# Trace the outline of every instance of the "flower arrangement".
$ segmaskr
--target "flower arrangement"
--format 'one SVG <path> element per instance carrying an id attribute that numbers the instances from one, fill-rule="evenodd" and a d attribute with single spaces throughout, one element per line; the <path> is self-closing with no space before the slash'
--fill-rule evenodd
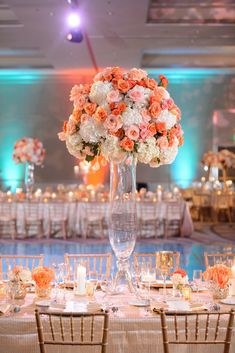
<path id="1" fill-rule="evenodd" d="M 15 282 L 20 281 L 24 283 L 26 283 L 32 280 L 31 271 L 30 272 L 29 268 L 25 268 L 21 266 L 16 266 L 10 271 L 9 276 L 10 281 Z"/>
<path id="2" fill-rule="evenodd" d="M 13 153 L 13 159 L 18 165 L 18 163 L 22 163 L 24 164 L 28 162 L 33 164 L 40 165 L 42 164 L 45 157 L 45 150 L 41 141 L 36 138 L 24 137 L 16 142 L 14 146 Z"/>
<path id="3" fill-rule="evenodd" d="M 55 274 L 53 270 L 47 267 L 38 267 L 34 269 L 32 273 L 32 278 L 35 282 L 37 287 L 44 289 L 46 289 L 51 286 L 50 285 L 51 281 L 55 278 Z"/>
<path id="4" fill-rule="evenodd" d="M 106 161 L 122 162 L 127 156 L 134 155 L 139 162 L 148 164 L 152 167 L 158 167 L 163 164 L 169 164 L 173 162 L 178 152 L 178 147 L 183 144 L 183 132 L 180 124 L 181 114 L 180 110 L 166 89 L 168 81 L 165 76 L 160 75 L 158 84 L 154 79 L 148 77 L 147 73 L 143 70 L 134 68 L 126 72 L 118 67 L 108 67 L 95 76 L 92 84 L 76 85 L 71 90 L 70 99 L 73 103 L 73 111 L 68 120 L 64 122 L 63 129 L 58 135 L 61 140 L 65 141 L 69 152 L 78 159 L 91 161 L 97 156 L 103 156 Z"/>
<path id="5" fill-rule="evenodd" d="M 232 272 L 230 268 L 222 264 L 217 264 L 215 265 L 207 268 L 205 272 L 203 274 L 205 281 L 210 282 L 215 285 L 222 289 L 228 287 L 230 279 L 232 276 Z"/>
<path id="6" fill-rule="evenodd" d="M 188 284 L 188 277 L 186 271 L 182 269 L 177 269 L 179 270 L 174 271 L 171 278 L 173 285 L 173 286 L 181 291 L 184 285 Z"/>
<path id="7" fill-rule="evenodd" d="M 203 166 L 214 167 L 216 167 L 220 169 L 235 168 L 235 154 L 228 150 L 224 149 L 222 151 L 216 152 L 209 151 L 204 154 L 201 162 Z"/>

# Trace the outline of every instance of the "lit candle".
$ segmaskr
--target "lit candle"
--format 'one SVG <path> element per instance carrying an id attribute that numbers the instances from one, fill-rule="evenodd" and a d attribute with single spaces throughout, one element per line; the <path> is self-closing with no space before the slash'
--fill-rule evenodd
<path id="1" fill-rule="evenodd" d="M 189 286 L 185 286 L 184 288 L 183 286 L 182 293 L 183 291 L 183 296 L 185 300 L 190 300 L 191 298 L 191 293 L 192 291 L 190 287 Z"/>
<path id="2" fill-rule="evenodd" d="M 76 165 L 74 167 L 74 173 L 76 176 L 79 175 L 79 167 L 80 166 Z"/>
<path id="3" fill-rule="evenodd" d="M 232 277 L 230 283 L 231 283 L 230 290 L 230 294 L 231 296 L 235 296 L 235 263 L 231 268 L 232 273 Z"/>
<path id="4" fill-rule="evenodd" d="M 86 293 L 86 267 L 82 266 L 83 265 L 78 265 L 76 275 L 77 273 L 77 280 L 75 292 L 76 295 L 85 295 Z"/>
<path id="5" fill-rule="evenodd" d="M 56 197 L 56 193 L 52 193 L 52 199 L 55 199 Z"/>
<path id="6" fill-rule="evenodd" d="M 68 194 L 69 201 L 72 201 L 73 199 L 73 193 L 71 190 Z"/>

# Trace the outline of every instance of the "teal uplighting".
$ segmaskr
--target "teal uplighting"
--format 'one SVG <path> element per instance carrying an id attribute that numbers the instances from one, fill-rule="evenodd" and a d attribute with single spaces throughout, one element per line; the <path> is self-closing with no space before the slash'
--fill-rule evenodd
<path id="1" fill-rule="evenodd" d="M 30 70 L 12 70 L 8 69 L 10 70 L 0 70 L 0 82 L 6 84 L 15 84 L 20 85 L 33 84 L 40 80 L 42 76 L 43 75 L 39 73 L 41 72 Z"/>

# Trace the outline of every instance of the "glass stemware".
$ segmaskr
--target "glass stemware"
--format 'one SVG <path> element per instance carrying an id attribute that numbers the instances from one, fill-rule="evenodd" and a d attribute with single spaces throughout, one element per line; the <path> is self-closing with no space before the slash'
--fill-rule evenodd
<path id="1" fill-rule="evenodd" d="M 163 279 L 163 297 L 166 298 L 166 282 L 167 276 L 169 276 L 171 271 L 174 269 L 174 257 L 175 253 L 171 251 L 161 251 L 156 253 L 156 266 L 159 270 Z"/>
<path id="2" fill-rule="evenodd" d="M 198 291 L 202 281 L 202 270 L 193 270 L 193 282 L 196 288 L 197 293 Z"/>

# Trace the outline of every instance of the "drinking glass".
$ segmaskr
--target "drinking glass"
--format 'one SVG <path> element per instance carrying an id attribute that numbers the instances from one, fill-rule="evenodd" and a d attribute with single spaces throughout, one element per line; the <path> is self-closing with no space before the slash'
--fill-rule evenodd
<path id="1" fill-rule="evenodd" d="M 196 288 L 197 293 L 198 291 L 202 281 L 202 270 L 193 270 L 193 282 Z"/>
<path id="2" fill-rule="evenodd" d="M 175 253 L 171 251 L 161 251 L 156 253 L 156 265 L 158 270 L 159 268 L 162 277 L 163 279 L 163 295 L 165 299 L 166 297 L 166 282 L 167 276 L 169 276 L 171 271 L 174 270 L 174 259 Z"/>

